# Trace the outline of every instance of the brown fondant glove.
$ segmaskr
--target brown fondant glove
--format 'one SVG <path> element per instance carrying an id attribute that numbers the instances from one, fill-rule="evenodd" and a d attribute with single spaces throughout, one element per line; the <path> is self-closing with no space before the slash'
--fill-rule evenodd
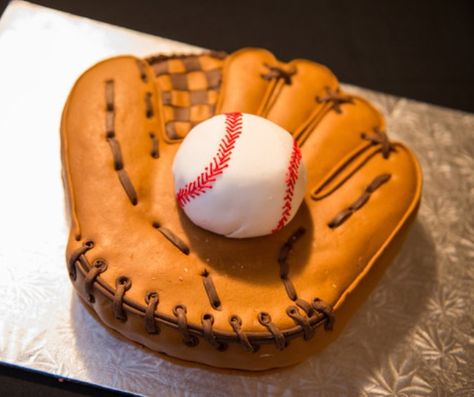
<path id="1" fill-rule="evenodd" d="M 64 176 L 72 220 L 67 255 L 70 275 L 79 294 L 106 324 L 129 338 L 153 349 L 177 357 L 221 367 L 263 369 L 296 363 L 328 342 L 319 327 L 331 328 L 335 313 L 340 324 L 354 311 L 397 248 L 417 209 L 421 193 L 421 171 L 412 153 L 404 145 L 389 141 L 383 117 L 365 100 L 341 92 L 337 79 L 326 67 L 304 60 L 281 63 L 265 50 L 245 49 L 226 57 L 212 53 L 196 56 L 156 57 L 142 60 L 129 56 L 113 58 L 97 64 L 80 77 L 73 89 L 64 110 L 61 133 Z M 265 237 L 237 240 L 215 235 L 192 224 L 178 207 L 173 187 L 171 164 L 180 142 L 192 126 L 214 114 L 224 112 L 246 112 L 266 117 L 291 132 L 300 146 L 307 169 L 309 182 L 304 203 L 293 220 L 279 232 Z"/>

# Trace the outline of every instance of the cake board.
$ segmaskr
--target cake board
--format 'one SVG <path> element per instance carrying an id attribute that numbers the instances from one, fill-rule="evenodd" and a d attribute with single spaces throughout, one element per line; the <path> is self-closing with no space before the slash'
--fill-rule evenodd
<path id="1" fill-rule="evenodd" d="M 155 53 L 198 52 L 200 48 L 78 17 L 20 1 L 13 1 L 0 20 L 0 132 L 3 138 L 0 147 L 0 170 L 2 198 L 0 209 L 0 298 L 3 308 L 0 314 L 0 361 L 53 375 L 144 395 L 208 395 L 210 389 L 214 395 L 387 395 L 394 392 L 420 395 L 473 393 L 472 372 L 474 364 L 473 330 L 474 276 L 470 263 L 474 254 L 474 228 L 469 216 L 473 203 L 474 115 L 451 110 L 346 85 L 344 89 L 367 98 L 385 114 L 391 136 L 409 144 L 421 160 L 425 178 L 424 196 L 418 218 L 402 250 L 375 290 L 343 331 L 338 341 L 316 356 L 294 367 L 257 374 L 217 370 L 167 359 L 129 342 L 105 329 L 84 307 L 76 296 L 68 279 L 64 257 L 67 229 L 59 152 L 59 124 L 61 111 L 69 90 L 80 73 L 94 63 L 109 56 L 126 53 L 143 56 Z"/>

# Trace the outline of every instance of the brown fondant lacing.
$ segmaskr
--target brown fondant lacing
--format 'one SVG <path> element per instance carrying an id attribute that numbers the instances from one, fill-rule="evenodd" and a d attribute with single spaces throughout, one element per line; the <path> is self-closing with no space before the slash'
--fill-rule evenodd
<path id="1" fill-rule="evenodd" d="M 132 205 L 136 205 L 138 202 L 137 194 L 128 174 L 125 169 L 119 142 L 115 137 L 115 110 L 114 99 L 115 95 L 114 82 L 113 80 L 107 80 L 105 83 L 106 118 L 106 138 L 111 148 L 114 165 L 114 169 L 116 170 L 120 182 Z"/>
<path id="2" fill-rule="evenodd" d="M 95 303 L 95 298 L 93 294 L 93 285 L 97 277 L 107 269 L 107 264 L 104 259 L 98 258 L 93 263 L 86 275 L 84 281 L 84 289 L 90 303 Z"/>
<path id="3" fill-rule="evenodd" d="M 381 130 L 376 126 L 373 130 L 375 135 L 370 135 L 365 132 L 361 133 L 361 138 L 369 141 L 375 145 L 380 144 L 381 146 L 383 156 L 385 159 L 389 158 L 390 152 L 395 150 L 394 146 L 389 140 L 386 132 Z"/>
<path id="4" fill-rule="evenodd" d="M 366 192 L 370 194 L 372 193 L 385 183 L 391 178 L 391 174 L 382 174 L 378 176 L 369 184 L 366 189 Z"/>
<path id="5" fill-rule="evenodd" d="M 116 288 L 112 304 L 112 308 L 115 318 L 122 321 L 127 321 L 127 315 L 123 307 L 123 301 L 125 294 L 131 287 L 131 281 L 127 276 L 121 276 L 116 279 L 116 285 L 115 283 Z"/>
<path id="6" fill-rule="evenodd" d="M 174 54 L 168 55 L 158 54 L 160 55 L 151 56 L 145 59 L 151 65 L 158 63 L 162 63 L 162 62 L 175 59 L 179 59 L 183 60 L 190 57 L 196 57 L 196 54 Z M 220 51 L 211 51 L 209 52 L 200 53 L 199 56 L 209 56 L 218 59 L 223 59 L 227 57 L 227 53 Z"/>
<path id="7" fill-rule="evenodd" d="M 148 75 L 146 70 L 146 66 L 143 61 L 139 60 L 136 60 L 137 67 L 139 71 L 140 77 L 143 82 L 146 83 L 148 82 Z"/>
<path id="8" fill-rule="evenodd" d="M 154 115 L 154 110 L 152 100 L 152 93 L 150 92 L 146 92 L 145 95 L 145 114 L 147 118 L 152 118 Z"/>
<path id="9" fill-rule="evenodd" d="M 190 334 L 188 329 L 187 318 L 187 308 L 183 305 L 176 305 L 173 309 L 173 314 L 176 315 L 178 328 L 181 333 L 183 337 L 183 341 L 187 346 L 192 347 L 196 346 L 200 340 L 195 336 Z"/>
<path id="10" fill-rule="evenodd" d="M 342 224 L 352 215 L 353 211 L 348 208 L 346 208 L 337 214 L 327 225 L 331 228 L 335 228 L 341 225 Z"/>
<path id="11" fill-rule="evenodd" d="M 314 311 L 310 303 L 300 298 L 298 298 L 293 302 L 299 307 L 306 313 L 308 317 L 311 317 L 314 313 Z"/>
<path id="12" fill-rule="evenodd" d="M 245 350 L 249 352 L 256 352 L 258 347 L 251 344 L 246 334 L 242 330 L 242 321 L 240 317 L 236 315 L 234 315 L 230 317 L 229 322 L 238 339 L 240 344 L 244 349 Z"/>
<path id="13" fill-rule="evenodd" d="M 280 267 L 280 277 L 282 278 L 288 276 L 289 270 L 288 258 L 289 254 L 293 247 L 296 241 L 305 234 L 305 230 L 303 227 L 299 227 L 288 239 L 282 247 L 279 253 L 278 260 Z"/>
<path id="14" fill-rule="evenodd" d="M 305 230 L 303 227 L 299 227 L 288 239 L 282 247 L 279 253 L 278 260 L 280 267 L 280 277 L 285 287 L 288 297 L 293 301 L 297 300 L 298 298 L 295 287 L 289 278 L 289 268 L 288 257 L 291 250 L 296 241 L 300 238 L 305 234 Z"/>
<path id="15" fill-rule="evenodd" d="M 295 67 L 293 67 L 289 70 L 286 70 L 278 66 L 271 65 L 264 62 L 264 66 L 269 70 L 266 74 L 261 74 L 261 77 L 265 80 L 271 80 L 275 79 L 277 80 L 282 79 L 286 85 L 292 85 L 292 77 L 297 71 Z"/>
<path id="16" fill-rule="evenodd" d="M 107 136 L 107 140 L 110 146 L 113 156 L 114 166 L 115 171 L 119 171 L 123 169 L 123 160 L 120 146 L 118 142 L 115 137 L 116 136 L 109 136 L 111 135 Z"/>
<path id="17" fill-rule="evenodd" d="M 154 222 L 153 227 L 158 230 L 161 234 L 184 254 L 187 255 L 191 252 L 189 248 L 177 235 L 167 228 L 161 226 L 158 222 Z"/>
<path id="18" fill-rule="evenodd" d="M 149 332 L 153 333 L 155 329 L 159 332 L 161 324 L 177 329 L 183 334 L 183 341 L 185 340 L 192 346 L 199 341 L 197 336 L 211 337 L 211 332 L 207 323 L 205 332 L 203 324 L 199 326 L 187 324 L 186 309 L 183 305 L 178 305 L 172 316 L 157 312 L 158 296 L 150 292 L 143 306 L 136 302 L 126 299 L 125 292 L 132 287 L 130 281 L 127 277 L 118 277 L 115 288 L 109 286 L 101 279 L 100 274 L 95 278 L 94 291 L 99 291 L 112 301 L 112 310 L 117 319 L 125 320 L 127 311 L 140 315 L 145 318 L 145 329 Z M 225 349 L 229 343 L 237 342 L 247 351 L 257 351 L 261 344 L 274 343 L 281 347 L 294 338 L 306 335 L 303 326 L 299 324 L 292 328 L 281 330 L 271 323 L 264 326 L 271 332 L 243 332 L 242 327 L 242 320 L 235 314 L 229 320 L 233 332 L 215 330 L 212 326 L 212 335 L 220 345 L 219 349 Z M 294 302 L 307 313 L 309 326 L 315 328 L 324 322 L 329 321 L 326 327 L 331 326 L 333 315 L 329 306 L 318 299 L 312 300 L 311 311 L 317 310 L 322 316 L 314 316 L 308 308 L 305 301 L 298 299 Z M 76 259 L 78 268 L 85 280 L 94 267 L 89 262 L 80 247 L 74 251 L 68 263 Z M 83 243 L 90 249 L 94 245 L 90 241 Z M 262 318 L 265 324 L 269 319 L 265 314 Z"/>
<path id="19" fill-rule="evenodd" d="M 111 138 L 115 136 L 115 112 L 112 108 L 112 110 L 106 110 L 106 138 Z"/>
<path id="20" fill-rule="evenodd" d="M 286 311 L 289 317 L 290 317 L 294 320 L 296 324 L 301 326 L 303 330 L 304 336 L 303 336 L 305 340 L 309 340 L 314 334 L 314 330 L 311 326 L 307 318 L 301 314 L 296 306 L 289 306 Z"/>
<path id="21" fill-rule="evenodd" d="M 352 204 L 347 208 L 343 210 L 332 219 L 327 225 L 331 228 L 335 228 L 341 225 L 355 212 L 361 208 L 366 204 L 370 197 L 372 193 L 385 183 L 388 182 L 391 177 L 391 174 L 381 174 L 374 178 L 374 179 L 366 188 L 360 197 Z"/>
<path id="22" fill-rule="evenodd" d="M 305 230 L 303 227 L 299 227 L 288 239 L 282 247 L 279 253 L 278 260 L 280 267 L 280 278 L 284 285 L 287 294 L 289 298 L 309 316 L 313 315 L 313 310 L 311 304 L 307 302 L 303 299 L 299 298 L 293 283 L 292 282 L 289 277 L 289 267 L 288 258 L 291 251 L 295 243 L 305 234 Z"/>
<path id="23" fill-rule="evenodd" d="M 214 347 L 220 351 L 226 350 L 228 346 L 225 344 L 219 343 L 217 340 L 213 330 L 214 318 L 213 314 L 208 313 L 204 313 L 201 318 L 201 322 L 203 327 L 203 334 L 204 338 L 208 341 L 210 345 Z"/>
<path id="24" fill-rule="evenodd" d="M 312 302 L 312 305 L 315 310 L 319 313 L 323 314 L 325 316 L 326 320 L 324 327 L 327 330 L 332 330 L 334 325 L 335 320 L 335 316 L 333 311 L 331 307 L 325 302 L 322 300 L 318 298 L 314 298 Z"/>
<path id="25" fill-rule="evenodd" d="M 136 205 L 138 202 L 137 194 L 128 174 L 125 170 L 126 169 L 121 169 L 117 171 L 119 179 L 132 205 Z"/>
<path id="26" fill-rule="evenodd" d="M 296 290 L 293 283 L 292 282 L 288 277 L 289 276 L 283 276 L 285 277 L 281 277 L 281 279 L 285 288 L 287 294 L 289 298 L 293 301 L 294 301 L 297 299 L 297 295 Z"/>
<path id="27" fill-rule="evenodd" d="M 146 294 L 145 298 L 145 302 L 147 306 L 145 313 L 145 327 L 146 331 L 150 334 L 159 334 L 161 330 L 156 321 L 154 315 L 156 310 L 159 303 L 159 297 L 157 291 L 151 291 Z"/>
<path id="28" fill-rule="evenodd" d="M 278 350 L 282 350 L 286 347 L 287 343 L 285 337 L 281 331 L 272 321 L 270 314 L 266 312 L 260 312 L 257 317 L 260 324 L 267 328 L 273 336 L 275 344 Z"/>
<path id="29" fill-rule="evenodd" d="M 304 146 L 303 145 L 311 134 L 330 111 L 334 111 L 338 114 L 342 114 L 342 109 L 341 105 L 346 104 L 353 104 L 353 98 L 347 95 L 341 95 L 339 88 L 333 90 L 329 87 L 325 87 L 326 95 L 320 96 L 316 96 L 315 100 L 320 106 L 315 107 L 315 110 L 302 126 L 299 131 L 295 133 L 295 138 L 300 146 Z"/>
<path id="30" fill-rule="evenodd" d="M 269 81 L 270 83 L 267 89 L 267 93 L 259 111 L 259 116 L 266 117 L 280 95 L 285 85 L 292 85 L 292 76 L 296 74 L 297 70 L 294 66 L 290 69 L 286 70 L 277 65 L 270 65 L 264 62 L 263 66 L 264 65 L 269 71 L 260 75 L 262 79 Z"/>
<path id="31" fill-rule="evenodd" d="M 160 157 L 159 147 L 159 143 L 158 139 L 154 133 L 150 132 L 149 134 L 152 144 L 150 154 L 152 158 L 157 159 Z"/>
<path id="32" fill-rule="evenodd" d="M 115 95 L 114 82 L 113 80 L 107 80 L 105 83 L 105 95 L 106 111 L 109 112 L 113 112 L 115 111 L 114 100 Z"/>
<path id="33" fill-rule="evenodd" d="M 342 95 L 339 89 L 333 90 L 329 87 L 326 87 L 326 96 L 316 96 L 316 103 L 331 103 L 331 110 L 333 110 L 338 114 L 342 113 L 340 105 L 346 103 L 353 103 L 353 98 L 348 95 Z"/>
<path id="34" fill-rule="evenodd" d="M 67 261 L 69 275 L 72 281 L 75 281 L 77 276 L 75 264 L 85 253 L 94 247 L 94 242 L 90 240 L 86 240 L 82 245 L 82 246 L 73 251 L 68 262 Z"/>
<path id="35" fill-rule="evenodd" d="M 208 271 L 204 270 L 201 274 L 202 279 L 204 287 L 210 303 L 212 307 L 216 310 L 221 310 L 221 302 L 212 279 Z"/>

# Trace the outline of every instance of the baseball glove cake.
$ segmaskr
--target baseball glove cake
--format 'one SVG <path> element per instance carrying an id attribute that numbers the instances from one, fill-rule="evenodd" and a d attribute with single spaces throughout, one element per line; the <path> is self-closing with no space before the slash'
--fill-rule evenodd
<path id="1" fill-rule="evenodd" d="M 213 52 L 189 55 L 157 56 L 145 59 L 125 55 L 106 60 L 86 71 L 74 85 L 64 109 L 61 130 L 64 179 L 71 222 L 67 261 L 70 278 L 82 301 L 108 326 L 126 337 L 153 350 L 183 359 L 219 367 L 260 370 L 298 363 L 334 339 L 371 290 L 398 249 L 417 210 L 421 194 L 421 168 L 411 151 L 405 145 L 389 140 L 382 115 L 364 99 L 342 92 L 335 76 L 325 66 L 302 59 L 283 64 L 265 49 L 244 49 L 228 55 Z"/>

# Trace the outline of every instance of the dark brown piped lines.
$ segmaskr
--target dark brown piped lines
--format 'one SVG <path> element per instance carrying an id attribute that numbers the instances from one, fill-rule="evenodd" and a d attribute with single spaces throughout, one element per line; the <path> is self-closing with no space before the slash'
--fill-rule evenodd
<path id="1" fill-rule="evenodd" d="M 106 111 L 109 112 L 113 112 L 115 111 L 114 104 L 115 91 L 114 86 L 114 81 L 112 80 L 107 80 L 105 86 L 105 93 Z"/>
<path id="2" fill-rule="evenodd" d="M 84 289 L 90 303 L 95 303 L 95 298 L 93 294 L 93 285 L 99 275 L 104 272 L 107 268 L 107 262 L 103 259 L 99 258 L 94 261 L 92 265 L 89 269 L 84 280 Z"/>
<path id="3" fill-rule="evenodd" d="M 381 130 L 376 126 L 373 130 L 375 135 L 370 135 L 364 132 L 361 133 L 361 138 L 369 141 L 374 145 L 380 144 L 382 148 L 382 154 L 385 159 L 389 158 L 391 151 L 395 151 L 394 145 L 390 142 L 386 133 L 386 132 Z"/>
<path id="4" fill-rule="evenodd" d="M 121 321 L 127 321 L 127 316 L 126 312 L 123 307 L 123 301 L 125 294 L 131 287 L 131 280 L 125 276 L 121 276 L 116 279 L 116 285 L 115 283 L 116 288 L 112 303 L 112 308 L 115 318 Z"/>
<path id="5" fill-rule="evenodd" d="M 277 80 L 282 79 L 286 85 L 291 85 L 292 81 L 292 77 L 297 71 L 295 67 L 293 67 L 289 70 L 286 70 L 278 66 L 271 65 L 264 62 L 264 66 L 268 69 L 268 72 L 260 76 L 265 80 L 271 80 L 275 79 Z"/>
<path id="6" fill-rule="evenodd" d="M 221 304 L 221 302 L 211 276 L 207 270 L 204 270 L 201 274 L 202 279 L 205 290 L 209 299 L 209 301 L 213 309 L 217 310 L 221 310 L 222 309 Z"/>
<path id="7" fill-rule="evenodd" d="M 138 202 L 137 194 L 128 174 L 124 168 L 124 164 L 120 145 L 115 136 L 115 111 L 114 98 L 115 94 L 114 92 L 114 80 L 107 80 L 105 83 L 106 116 L 106 138 L 111 149 L 114 164 L 114 168 L 117 173 L 120 182 L 132 205 L 136 205 Z"/>
<path id="8" fill-rule="evenodd" d="M 196 346 L 199 342 L 199 339 L 195 336 L 190 334 L 189 332 L 187 320 L 187 308 L 183 305 L 176 305 L 173 309 L 173 314 L 176 316 L 178 328 L 181 333 L 183 337 L 183 341 L 187 346 L 192 347 Z"/>
<path id="9" fill-rule="evenodd" d="M 145 95 L 145 113 L 147 118 L 152 118 L 154 115 L 154 110 L 152 100 L 152 93 L 150 92 L 146 92 Z"/>
<path id="10" fill-rule="evenodd" d="M 257 317 L 260 324 L 267 328 L 269 332 L 273 335 L 275 344 L 278 350 L 282 350 L 287 346 L 287 342 L 283 334 L 279 328 L 273 323 L 272 324 L 272 319 L 269 313 L 265 312 L 260 312 Z"/>
<path id="11" fill-rule="evenodd" d="M 119 171 L 123 169 L 123 159 L 121 151 L 120 145 L 116 139 L 115 136 L 109 136 L 108 135 L 107 140 L 109 144 L 113 155 L 114 165 L 114 170 Z"/>
<path id="12" fill-rule="evenodd" d="M 342 113 L 340 105 L 347 103 L 353 103 L 353 98 L 348 95 L 342 95 L 339 89 L 333 90 L 329 87 L 326 87 L 326 96 L 316 96 L 316 102 L 321 104 L 322 103 L 331 103 L 331 110 L 333 110 L 338 114 Z"/>
<path id="13" fill-rule="evenodd" d="M 148 82 L 148 75 L 146 71 L 146 66 L 144 62 L 140 60 L 137 60 L 136 62 L 140 77 L 143 82 L 146 83 Z"/>
<path id="14" fill-rule="evenodd" d="M 129 177 L 127 172 L 123 169 L 122 169 L 118 171 L 118 176 L 121 183 L 132 205 L 137 205 L 138 201 L 137 195 L 134 187 Z"/>
<path id="15" fill-rule="evenodd" d="M 305 234 L 305 230 L 303 227 L 299 227 L 288 239 L 285 243 L 280 250 L 278 257 L 278 262 L 280 266 L 280 277 L 285 287 L 288 296 L 292 301 L 296 301 L 298 298 L 295 288 L 293 284 L 289 278 L 289 265 L 288 260 L 289 254 L 297 240 L 301 238 Z"/>
<path id="16" fill-rule="evenodd" d="M 150 334 L 159 334 L 161 330 L 156 321 L 154 317 L 155 312 L 159 303 L 159 297 L 157 291 L 151 291 L 146 294 L 145 298 L 145 302 L 147 306 L 145 313 L 145 330 Z"/>
<path id="17" fill-rule="evenodd" d="M 81 259 L 82 259 L 85 253 L 94 247 L 94 242 L 90 240 L 86 240 L 82 245 L 82 246 L 73 251 L 67 263 L 68 271 L 70 277 L 72 281 L 75 281 L 77 276 L 76 266 L 76 262 Z"/>
<path id="18" fill-rule="evenodd" d="M 366 188 L 360 197 L 352 204 L 347 208 L 343 210 L 332 219 L 327 225 L 331 228 L 335 228 L 341 225 L 355 212 L 361 208 L 367 203 L 370 198 L 370 195 L 381 186 L 387 182 L 388 182 L 391 177 L 391 174 L 381 174 L 374 179 Z"/>
<path id="19" fill-rule="evenodd" d="M 391 174 L 381 174 L 376 177 L 369 185 L 366 189 L 367 193 L 372 193 L 385 183 L 391 178 Z"/>
<path id="20" fill-rule="evenodd" d="M 167 239 L 184 254 L 187 255 L 191 252 L 189 248 L 177 235 L 167 228 L 163 227 L 159 223 L 155 222 L 152 226 L 156 229 Z"/>
<path id="21" fill-rule="evenodd" d="M 160 157 L 159 147 L 159 143 L 158 139 L 154 133 L 150 131 L 149 135 L 152 143 L 150 154 L 152 158 L 157 159 Z"/>
<path id="22" fill-rule="evenodd" d="M 107 138 L 111 138 L 115 136 L 115 112 L 112 108 L 112 110 L 107 109 L 106 112 L 106 136 Z"/>
<path id="23" fill-rule="evenodd" d="M 255 352 L 258 350 L 258 346 L 255 346 L 250 343 L 247 336 L 242 330 L 242 321 L 240 317 L 236 315 L 234 315 L 230 317 L 229 322 L 232 328 L 238 339 L 240 344 L 243 348 L 245 350 L 249 352 Z"/>

